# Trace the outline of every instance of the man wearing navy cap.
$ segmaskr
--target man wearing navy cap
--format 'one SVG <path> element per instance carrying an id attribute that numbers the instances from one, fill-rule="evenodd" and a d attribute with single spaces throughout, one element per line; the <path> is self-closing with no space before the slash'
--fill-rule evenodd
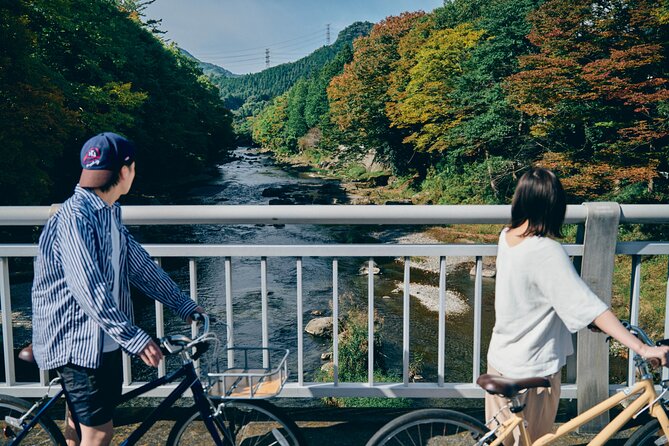
<path id="1" fill-rule="evenodd" d="M 83 145 L 80 156 L 82 173 L 74 193 L 47 222 L 40 237 L 32 293 L 33 317 L 33 348 L 35 360 L 41 369 L 56 369 L 62 380 L 70 411 L 79 422 L 81 429 L 81 443 L 70 418 L 66 427 L 66 437 L 70 445 L 108 445 L 113 435 L 112 414 L 122 390 L 121 349 L 130 354 L 139 356 L 147 365 L 157 367 L 163 356 L 159 348 L 149 335 L 134 324 L 130 291 L 130 284 L 169 307 L 188 322 L 193 312 L 203 312 L 155 263 L 121 223 L 121 209 L 116 200 L 130 191 L 135 175 L 135 145 L 118 134 L 107 132 L 94 136 Z"/>

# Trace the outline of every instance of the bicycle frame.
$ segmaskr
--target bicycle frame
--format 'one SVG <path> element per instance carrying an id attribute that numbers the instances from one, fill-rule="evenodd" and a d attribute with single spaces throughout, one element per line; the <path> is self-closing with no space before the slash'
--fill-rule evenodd
<path id="1" fill-rule="evenodd" d="M 119 403 L 127 402 L 162 385 L 182 379 L 178 386 L 166 397 L 132 433 L 126 440 L 122 442 L 120 446 L 130 446 L 136 444 L 140 439 L 160 417 L 164 410 L 168 408 L 190 388 L 196 405 L 201 413 L 203 420 L 216 445 L 225 446 L 221 438 L 211 415 L 210 405 L 192 362 L 188 362 L 176 371 L 147 383 L 138 388 L 124 394 L 120 398 Z M 19 444 L 21 441 L 39 420 L 44 413 L 65 393 L 62 389 L 44 405 L 26 427 L 9 445 Z"/>
<path id="2" fill-rule="evenodd" d="M 505 421 L 495 432 L 497 439 L 489 446 L 500 446 L 504 440 L 511 437 L 515 428 L 518 427 L 520 431 L 521 444 L 528 446 L 545 446 L 573 431 L 624 401 L 636 397 L 626 408 L 596 435 L 587 445 L 592 446 L 602 446 L 631 419 L 646 406 L 649 406 L 649 411 L 652 416 L 658 419 L 660 425 L 665 435 L 669 436 L 669 419 L 657 397 L 652 379 L 641 379 L 636 384 L 621 391 L 564 424 L 559 427 L 556 432 L 544 435 L 531 444 L 526 428 L 525 427 L 522 412 Z"/>

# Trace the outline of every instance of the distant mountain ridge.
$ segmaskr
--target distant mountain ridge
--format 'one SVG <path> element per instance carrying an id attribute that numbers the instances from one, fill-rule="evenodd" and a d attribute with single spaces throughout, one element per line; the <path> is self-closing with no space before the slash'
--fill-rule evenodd
<path id="1" fill-rule="evenodd" d="M 321 69 L 324 65 L 330 61 L 346 46 L 350 46 L 357 37 L 368 35 L 373 25 L 369 22 L 356 22 L 340 32 L 336 41 L 331 46 L 322 46 L 309 55 L 294 62 L 286 63 L 255 73 L 238 76 L 212 73 L 208 74 L 213 84 L 219 87 L 226 106 L 232 110 L 237 110 L 239 115 L 246 116 L 252 115 L 254 110 L 258 110 L 267 101 L 284 93 L 300 78 L 307 77 Z M 223 71 L 232 74 L 228 70 Z M 246 110 L 238 110 L 244 107 Z"/>
<path id="2" fill-rule="evenodd" d="M 241 76 L 230 71 L 217 65 L 202 61 L 197 58 L 183 48 L 179 48 L 179 51 L 187 57 L 197 62 L 199 67 L 200 67 L 205 75 L 211 78 L 216 77 L 222 77 L 233 78 Z"/>

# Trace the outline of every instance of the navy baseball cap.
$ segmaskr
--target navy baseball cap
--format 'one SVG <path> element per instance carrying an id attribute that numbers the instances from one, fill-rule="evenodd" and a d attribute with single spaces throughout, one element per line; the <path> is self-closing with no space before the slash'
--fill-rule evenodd
<path id="1" fill-rule="evenodd" d="M 106 132 L 96 135 L 85 142 L 81 150 L 80 156 L 82 171 L 79 183 L 80 187 L 85 187 L 96 188 L 105 185 L 116 172 L 119 172 L 122 166 L 133 164 L 135 156 L 135 147 L 133 143 L 120 135 L 110 132 Z"/>

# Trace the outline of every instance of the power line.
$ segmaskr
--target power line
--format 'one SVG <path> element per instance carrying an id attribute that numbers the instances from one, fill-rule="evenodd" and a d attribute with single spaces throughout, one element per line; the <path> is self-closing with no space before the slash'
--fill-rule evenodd
<path id="1" fill-rule="evenodd" d="M 252 47 L 241 49 L 219 52 L 221 51 L 210 52 L 206 53 L 200 53 L 204 56 L 219 56 L 228 54 L 232 54 L 250 51 L 255 50 L 260 50 L 264 49 L 268 47 L 272 48 L 285 43 L 303 39 L 308 37 L 312 38 L 321 33 L 323 30 L 319 30 L 293 38 L 256 47 Z"/>

